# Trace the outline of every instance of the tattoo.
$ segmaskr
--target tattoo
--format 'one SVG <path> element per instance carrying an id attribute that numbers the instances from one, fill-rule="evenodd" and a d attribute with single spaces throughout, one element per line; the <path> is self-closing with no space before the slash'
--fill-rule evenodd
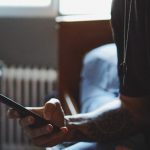
<path id="1" fill-rule="evenodd" d="M 100 116 L 96 118 L 92 121 L 91 122 L 88 126 L 90 132 L 87 134 L 92 138 L 90 139 L 95 139 L 95 137 L 100 142 L 106 142 L 115 140 L 128 137 L 130 135 L 134 133 L 135 133 L 136 129 L 134 124 L 132 120 L 132 118 L 130 114 L 127 110 L 123 109 L 116 109 L 118 110 L 114 110 L 107 112 Z M 96 129 L 97 130 L 92 130 L 92 128 Z"/>
<path id="2" fill-rule="evenodd" d="M 125 109 L 120 106 L 116 107 L 110 110 L 110 108 L 109 106 L 107 111 L 107 109 L 104 109 L 104 111 L 98 111 L 94 113 L 81 115 L 74 116 L 69 118 L 69 123 L 68 127 L 70 127 L 70 134 L 69 138 L 75 141 L 89 141 L 106 142 L 113 141 L 118 139 L 125 138 L 131 135 L 136 133 L 138 129 L 135 123 L 134 123 L 132 115 Z"/>

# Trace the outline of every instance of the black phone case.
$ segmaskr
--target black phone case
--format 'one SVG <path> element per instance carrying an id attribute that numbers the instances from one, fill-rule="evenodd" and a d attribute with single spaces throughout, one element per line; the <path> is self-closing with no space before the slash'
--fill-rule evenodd
<path id="1" fill-rule="evenodd" d="M 11 99 L 1 94 L 0 95 L 0 103 L 1 101 L 4 105 L 5 104 L 11 108 L 15 109 L 20 115 L 21 117 L 32 116 L 35 118 L 36 122 L 35 124 L 30 127 L 34 127 L 32 128 L 43 126 L 47 124 L 51 124 L 50 122 L 41 117 L 37 114 L 27 109 L 23 106 L 17 103 Z M 53 128 L 54 126 L 54 131 L 59 131 L 59 128 L 55 125 L 52 124 Z"/>

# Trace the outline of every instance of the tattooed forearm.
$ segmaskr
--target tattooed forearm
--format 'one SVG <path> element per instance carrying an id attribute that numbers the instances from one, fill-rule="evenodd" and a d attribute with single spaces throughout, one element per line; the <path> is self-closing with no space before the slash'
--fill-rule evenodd
<path id="1" fill-rule="evenodd" d="M 130 114 L 127 110 L 119 108 L 118 109 L 107 112 L 100 116 L 99 116 L 93 120 L 91 122 L 87 127 L 89 131 L 86 135 L 92 139 L 95 140 L 97 139 L 100 142 L 106 142 L 115 140 L 119 139 L 124 138 L 136 132 L 138 130 L 133 122 L 132 118 Z M 92 130 L 92 128 L 96 129 L 97 130 Z"/>
<path id="2" fill-rule="evenodd" d="M 115 140 L 128 137 L 130 135 L 134 134 L 138 129 L 137 125 L 134 123 L 132 115 L 125 109 L 120 106 L 122 105 L 116 104 L 118 105 L 109 104 L 106 108 L 106 106 L 98 111 L 91 113 L 87 114 L 68 117 L 68 126 L 70 129 L 69 137 L 71 140 L 80 141 L 91 141 L 106 142 Z"/>

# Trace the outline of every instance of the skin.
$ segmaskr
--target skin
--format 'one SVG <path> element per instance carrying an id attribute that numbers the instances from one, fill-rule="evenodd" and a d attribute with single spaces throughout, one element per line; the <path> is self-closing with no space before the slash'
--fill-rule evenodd
<path id="1" fill-rule="evenodd" d="M 46 147 L 50 147 L 61 143 L 67 141 L 95 141 L 104 143 L 116 140 L 121 138 L 123 139 L 136 133 L 140 131 L 140 121 L 135 117 L 134 113 L 130 112 L 122 103 L 118 97 L 117 99 L 93 112 L 84 114 L 79 114 L 71 116 L 65 116 L 61 105 L 59 100 L 55 99 L 49 100 L 43 107 L 35 108 L 31 107 L 27 108 L 38 114 L 52 123 L 60 127 L 60 131 L 56 133 L 53 130 L 53 126 L 50 124 L 43 126 L 39 128 L 31 128 L 30 125 L 36 123 L 34 118 L 30 116 L 24 118 L 20 118 L 17 112 L 12 109 L 8 109 L 8 117 L 14 119 L 19 118 L 20 120 L 20 124 L 24 132 L 33 143 L 37 146 Z"/>

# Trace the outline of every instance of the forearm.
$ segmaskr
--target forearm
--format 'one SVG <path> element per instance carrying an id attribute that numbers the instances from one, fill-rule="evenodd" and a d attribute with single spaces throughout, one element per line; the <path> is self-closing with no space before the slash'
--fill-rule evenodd
<path id="1" fill-rule="evenodd" d="M 116 140 L 121 138 L 125 138 L 137 132 L 139 128 L 135 124 L 132 116 L 126 109 L 121 106 L 121 102 L 119 100 L 115 100 L 117 101 L 112 102 L 96 111 L 91 113 L 75 115 L 73 116 L 66 116 L 68 124 L 69 132 L 66 140 L 71 141 L 91 141 L 106 142 Z"/>

